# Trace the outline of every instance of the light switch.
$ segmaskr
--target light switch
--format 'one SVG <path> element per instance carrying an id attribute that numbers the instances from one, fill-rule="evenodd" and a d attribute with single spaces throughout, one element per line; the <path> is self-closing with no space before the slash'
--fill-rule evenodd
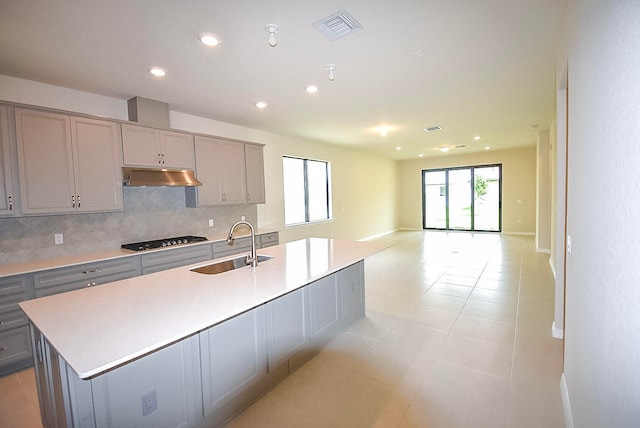
<path id="1" fill-rule="evenodd" d="M 54 234 L 54 241 L 56 245 L 63 244 L 63 234 L 59 233 L 55 233 L 57 234 Z"/>
<path id="2" fill-rule="evenodd" d="M 209 219 L 208 222 L 209 227 L 213 227 L 214 226 L 214 222 L 213 219 Z"/>

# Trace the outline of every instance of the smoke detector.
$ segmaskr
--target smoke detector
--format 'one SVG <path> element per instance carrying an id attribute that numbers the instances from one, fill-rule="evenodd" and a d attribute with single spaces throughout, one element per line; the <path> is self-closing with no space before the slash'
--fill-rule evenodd
<path id="1" fill-rule="evenodd" d="M 313 26 L 321 32 L 331 40 L 335 40 L 344 37 L 362 29 L 362 25 L 348 12 L 345 9 L 314 23 Z"/>

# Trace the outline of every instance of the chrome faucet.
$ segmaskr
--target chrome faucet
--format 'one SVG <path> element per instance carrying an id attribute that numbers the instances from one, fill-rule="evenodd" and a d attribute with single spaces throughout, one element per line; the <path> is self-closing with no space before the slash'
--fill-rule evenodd
<path id="1" fill-rule="evenodd" d="M 256 254 L 255 235 L 255 230 L 252 224 L 246 221 L 242 220 L 232 225 L 227 238 L 227 241 L 230 245 L 233 241 L 233 234 L 236 227 L 240 225 L 245 225 L 249 227 L 251 232 L 251 250 L 249 254 L 246 259 L 247 266 L 251 263 L 252 267 L 257 267 L 258 263 L 258 258 Z"/>

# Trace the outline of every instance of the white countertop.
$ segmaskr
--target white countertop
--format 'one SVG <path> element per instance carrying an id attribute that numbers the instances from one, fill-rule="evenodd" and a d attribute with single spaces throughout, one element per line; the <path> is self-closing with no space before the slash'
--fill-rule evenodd
<path id="1" fill-rule="evenodd" d="M 272 256 L 271 260 L 261 262 L 257 268 L 245 267 L 220 274 L 208 275 L 192 272 L 193 268 L 212 263 L 204 262 L 98 286 L 22 302 L 20 305 L 29 318 L 81 378 L 90 378 L 201 331 L 335 272 L 386 248 L 380 243 L 346 241 L 316 238 L 308 238 L 302 240 L 259 250 L 258 254 Z M 232 259 L 237 256 L 214 260 Z"/>

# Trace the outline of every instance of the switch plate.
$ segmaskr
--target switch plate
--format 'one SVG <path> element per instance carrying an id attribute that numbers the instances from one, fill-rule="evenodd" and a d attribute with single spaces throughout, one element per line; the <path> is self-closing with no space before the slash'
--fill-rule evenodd
<path id="1" fill-rule="evenodd" d="M 240 221 L 245 221 L 246 219 L 246 218 L 243 214 L 240 219 L 242 220 Z"/>
<path id="2" fill-rule="evenodd" d="M 56 245 L 63 244 L 64 240 L 63 239 L 63 234 L 61 233 L 57 233 L 55 234 L 54 235 L 54 241 Z"/>
<path id="3" fill-rule="evenodd" d="M 214 226 L 214 222 L 213 219 L 209 219 L 208 222 L 209 227 L 213 227 Z"/>
<path id="4" fill-rule="evenodd" d="M 157 410 L 157 398 L 156 391 L 155 389 L 145 394 L 141 397 L 142 405 L 142 410 L 143 416 L 146 416 Z"/>

